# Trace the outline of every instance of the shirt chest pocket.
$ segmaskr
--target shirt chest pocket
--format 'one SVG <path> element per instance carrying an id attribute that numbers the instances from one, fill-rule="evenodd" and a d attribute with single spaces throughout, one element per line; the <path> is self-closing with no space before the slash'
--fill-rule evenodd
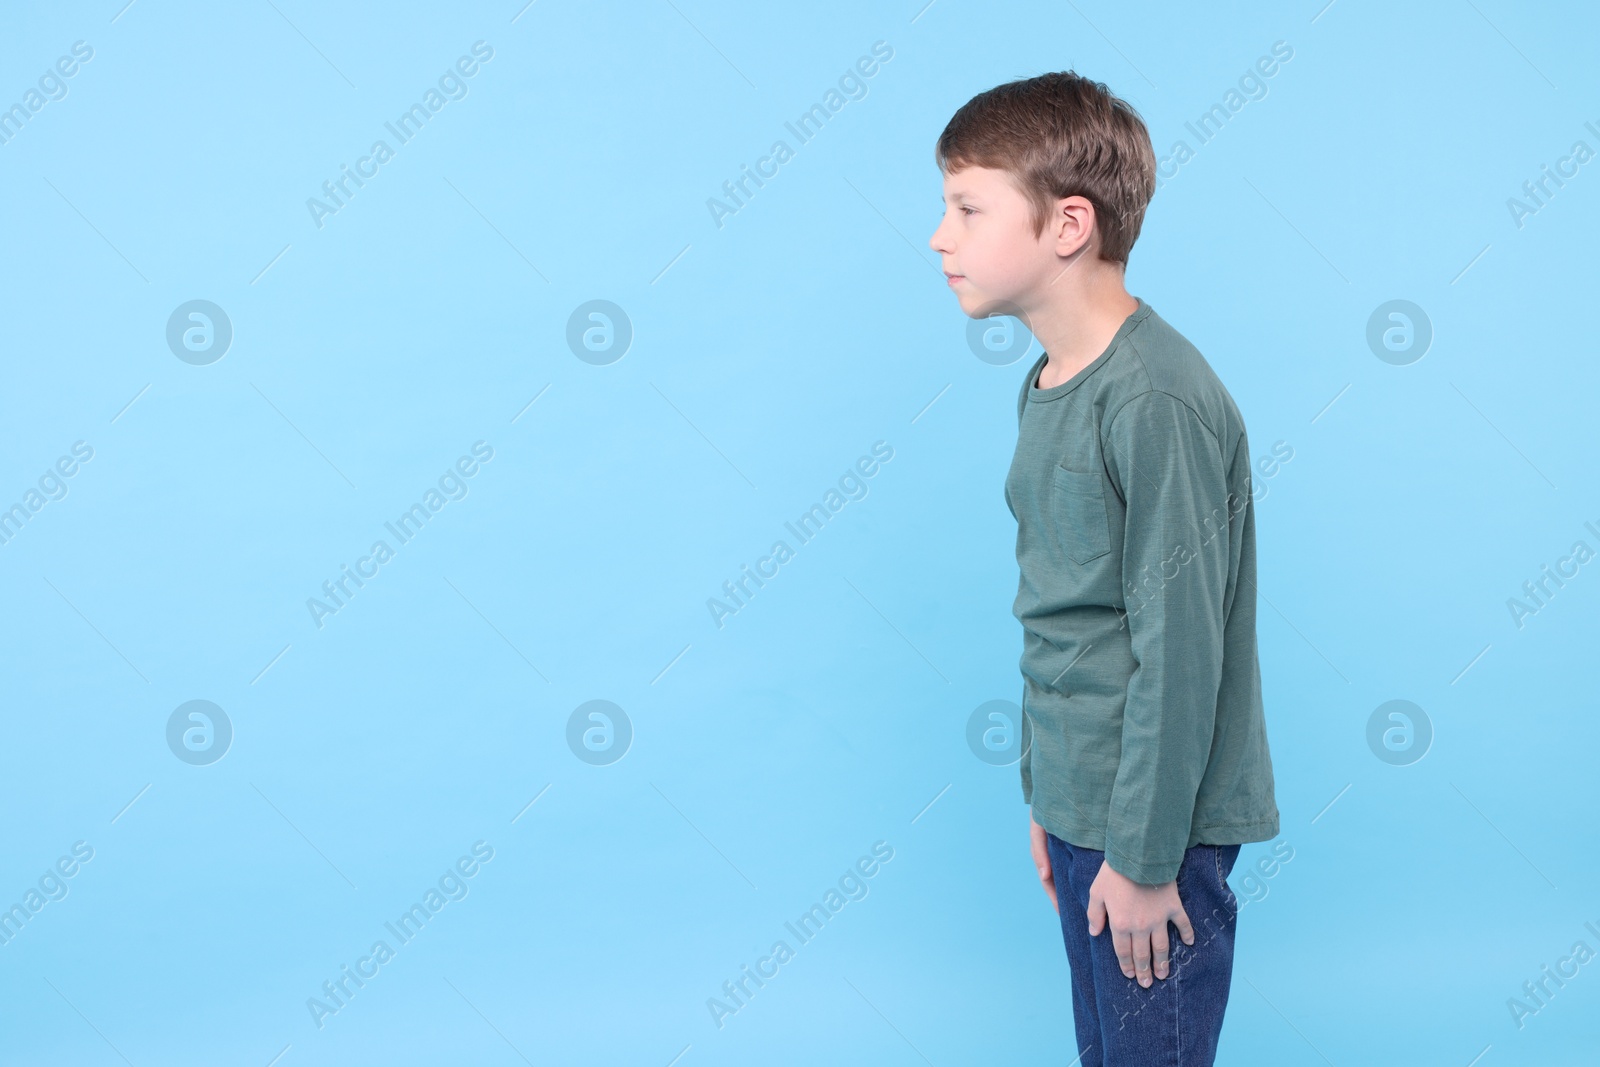
<path id="1" fill-rule="evenodd" d="M 1053 512 L 1058 539 L 1065 554 L 1076 563 L 1085 564 L 1110 551 L 1109 523 L 1102 490 L 1102 480 L 1099 472 L 1079 472 L 1057 465 L 1052 468 Z"/>

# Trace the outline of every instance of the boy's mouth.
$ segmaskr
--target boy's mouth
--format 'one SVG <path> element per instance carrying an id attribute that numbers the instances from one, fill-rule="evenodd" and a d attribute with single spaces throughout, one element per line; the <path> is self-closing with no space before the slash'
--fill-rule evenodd
<path id="1" fill-rule="evenodd" d="M 959 282 L 966 280 L 963 275 L 946 272 L 947 284 L 953 286 Z"/>

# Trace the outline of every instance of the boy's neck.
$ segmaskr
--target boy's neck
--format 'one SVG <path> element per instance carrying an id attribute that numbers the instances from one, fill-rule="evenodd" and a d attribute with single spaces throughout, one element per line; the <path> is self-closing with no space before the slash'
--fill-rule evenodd
<path id="1" fill-rule="evenodd" d="M 1126 291 L 1122 269 L 1110 264 L 1101 264 L 1099 268 L 1078 279 L 1061 278 L 1059 283 L 1070 287 L 1052 295 L 1054 299 L 1030 312 L 1030 328 L 1049 356 L 1046 365 L 1041 371 L 1035 387 L 1043 389 L 1063 384 L 1103 353 L 1124 322 L 1138 307 L 1138 300 Z"/>

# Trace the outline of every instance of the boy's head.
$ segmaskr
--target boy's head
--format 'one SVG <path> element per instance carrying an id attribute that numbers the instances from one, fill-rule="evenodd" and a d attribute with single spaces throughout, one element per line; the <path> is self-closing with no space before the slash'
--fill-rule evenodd
<path id="1" fill-rule="evenodd" d="M 934 158 L 944 176 L 945 216 L 929 243 L 940 255 L 964 306 L 1026 303 L 1027 291 L 1060 275 L 1063 257 L 1094 260 L 1082 266 L 1124 270 L 1155 187 L 1155 157 L 1148 131 L 1136 111 L 1100 84 L 1068 70 L 1003 84 L 978 95 L 958 109 L 938 139 Z"/>

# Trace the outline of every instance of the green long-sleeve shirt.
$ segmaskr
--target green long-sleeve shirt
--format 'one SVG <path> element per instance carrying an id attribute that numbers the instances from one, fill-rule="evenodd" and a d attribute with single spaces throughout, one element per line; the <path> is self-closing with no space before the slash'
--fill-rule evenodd
<path id="1" fill-rule="evenodd" d="M 1187 846 L 1268 841 L 1280 830 L 1257 661 L 1254 520 L 1247 435 L 1236 404 L 1199 351 L 1141 300 L 1103 353 L 1070 379 L 1046 390 L 1034 387 L 1048 354 L 1031 366 L 1018 399 L 1019 437 L 1005 487 L 1006 502 L 1018 524 L 1016 553 L 1021 577 L 1013 611 L 1023 627 L 1023 795 L 1039 825 L 1072 845 L 1105 851 L 1110 867 L 1139 883 L 1158 884 L 1174 880 Z"/>

